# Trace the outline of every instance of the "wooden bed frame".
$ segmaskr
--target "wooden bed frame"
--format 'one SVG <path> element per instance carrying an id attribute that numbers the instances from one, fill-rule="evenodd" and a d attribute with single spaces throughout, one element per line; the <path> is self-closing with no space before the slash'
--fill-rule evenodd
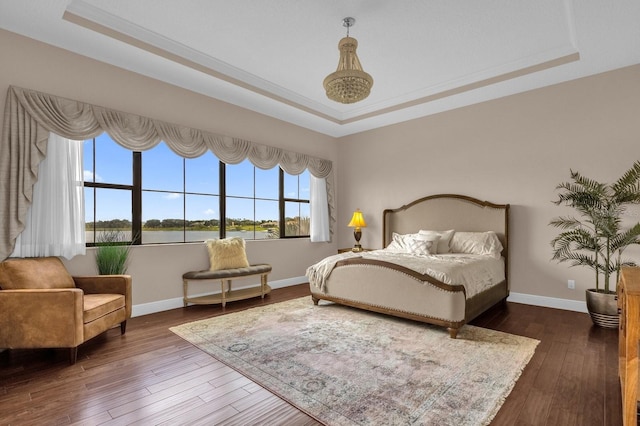
<path id="1" fill-rule="evenodd" d="M 424 322 L 447 327 L 451 337 L 455 338 L 461 327 L 497 303 L 505 301 L 509 294 L 508 273 L 508 239 L 509 205 L 496 204 L 462 195 L 440 194 L 422 198 L 396 209 L 388 209 L 383 211 L 383 243 L 385 247 L 392 241 L 392 233 L 405 234 L 417 232 L 421 229 L 438 230 L 454 229 L 458 231 L 475 232 L 494 231 L 502 243 L 506 277 L 504 281 L 468 299 L 463 285 L 446 284 L 430 276 L 387 262 L 359 257 L 339 261 L 327 279 L 325 293 L 311 285 L 312 298 L 315 305 L 321 299 L 363 309 Z"/>

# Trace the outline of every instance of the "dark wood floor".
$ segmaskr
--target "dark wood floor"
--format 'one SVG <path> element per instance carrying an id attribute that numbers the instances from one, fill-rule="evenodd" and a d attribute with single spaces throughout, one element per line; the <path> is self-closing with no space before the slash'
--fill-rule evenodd
<path id="1" fill-rule="evenodd" d="M 20 425 L 25 424 L 114 424 L 317 425 L 317 422 L 170 332 L 169 327 L 191 321 L 222 314 L 220 306 L 192 306 L 186 309 L 178 309 L 130 319 L 125 336 L 120 336 L 119 329 L 112 329 L 80 347 L 77 364 L 69 366 L 65 350 L 22 350 L 6 351 L 0 354 L 0 424 Z M 535 338 L 541 341 L 534 356 L 491 425 L 621 425 L 621 404 L 617 370 L 617 331 L 593 328 L 587 314 L 510 303 L 493 309 L 474 321 L 475 325 Z M 224 312 L 228 313 L 263 304 L 277 302 L 309 294 L 308 284 L 274 290 L 263 302 L 259 299 L 230 303 Z"/>

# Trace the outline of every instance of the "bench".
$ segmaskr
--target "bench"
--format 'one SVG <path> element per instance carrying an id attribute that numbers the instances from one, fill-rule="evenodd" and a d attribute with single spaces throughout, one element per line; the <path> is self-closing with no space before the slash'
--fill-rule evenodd
<path id="1" fill-rule="evenodd" d="M 218 270 L 214 270 L 190 271 L 183 274 L 183 296 L 184 307 L 187 307 L 189 303 L 196 304 L 214 304 L 221 303 L 224 308 L 228 302 L 260 296 L 264 299 L 264 295 L 269 293 L 271 289 L 267 282 L 267 275 L 271 272 L 272 268 L 270 264 L 255 264 L 247 267 Z M 221 288 L 220 294 L 207 295 L 203 296 L 193 297 L 188 297 L 188 285 L 189 281 L 200 281 L 203 280 L 220 280 Z M 261 279 L 261 285 L 237 290 L 231 290 L 232 279 L 251 276 L 260 275 Z M 227 284 L 225 287 L 225 280 Z"/>

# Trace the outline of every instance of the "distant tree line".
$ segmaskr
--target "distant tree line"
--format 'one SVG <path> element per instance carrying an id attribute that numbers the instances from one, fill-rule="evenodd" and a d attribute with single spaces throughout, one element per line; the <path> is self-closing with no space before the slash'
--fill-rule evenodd
<path id="1" fill-rule="evenodd" d="M 150 219 L 143 223 L 143 228 L 150 229 L 184 228 L 182 227 L 191 228 L 210 228 L 219 227 L 220 223 L 218 219 L 209 220 L 187 221 L 180 219 L 165 219 L 161 220 L 157 219 Z"/>
<path id="2" fill-rule="evenodd" d="M 182 228 L 193 229 L 206 229 L 219 228 L 221 222 L 217 219 L 205 220 L 163 219 L 150 219 L 143 223 L 143 228 L 153 230 Z M 225 220 L 227 228 L 237 228 L 258 226 L 270 228 L 269 227 L 278 227 L 278 220 L 268 220 L 254 221 L 247 219 L 237 219 L 229 218 Z M 99 221 L 95 222 L 95 229 L 131 229 L 132 225 L 131 221 L 124 219 L 114 219 L 106 221 Z M 87 222 L 86 229 L 90 230 L 94 229 L 94 222 Z M 286 222 L 297 221 L 297 218 L 286 218 Z"/>
<path id="3" fill-rule="evenodd" d="M 114 219 L 107 221 L 99 221 L 95 222 L 95 227 L 98 229 L 130 229 L 132 225 L 130 221 L 125 219 Z M 94 222 L 86 222 L 85 228 L 90 230 L 94 228 Z"/>

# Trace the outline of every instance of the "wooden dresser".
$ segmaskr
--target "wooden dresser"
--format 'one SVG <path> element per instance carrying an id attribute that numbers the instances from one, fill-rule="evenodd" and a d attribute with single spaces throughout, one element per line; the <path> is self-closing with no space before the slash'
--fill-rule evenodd
<path id="1" fill-rule="evenodd" d="M 640 336 L 640 268 L 636 267 L 622 268 L 618 289 L 618 305 L 620 312 L 619 339 L 619 374 L 621 386 L 622 398 L 623 426 L 637 425 L 638 385 L 639 350 Z"/>

